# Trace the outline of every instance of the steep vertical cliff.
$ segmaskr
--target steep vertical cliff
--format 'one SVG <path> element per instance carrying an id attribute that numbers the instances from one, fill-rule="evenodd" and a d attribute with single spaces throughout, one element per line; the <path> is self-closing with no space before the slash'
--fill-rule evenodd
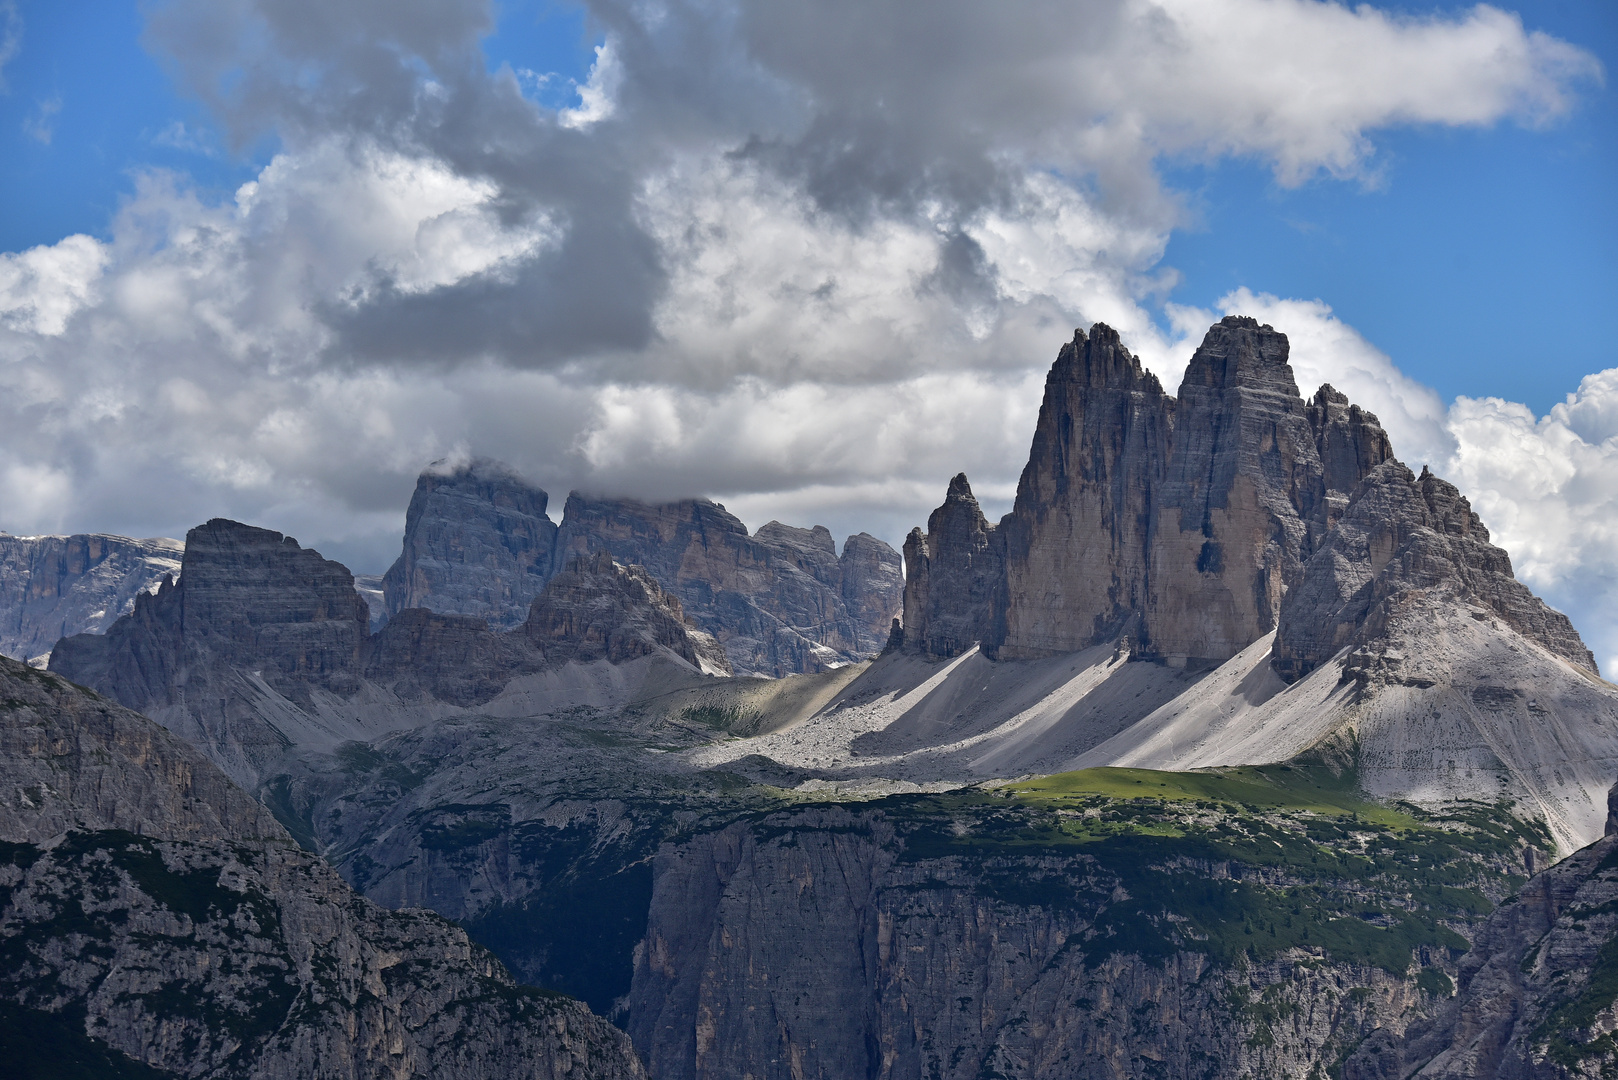
<path id="1" fill-rule="evenodd" d="M 188 532 L 180 583 L 165 582 L 156 594 L 140 595 L 132 613 L 116 622 L 104 635 L 79 635 L 61 640 L 51 654 L 50 668 L 161 720 L 206 751 L 239 782 L 254 785 L 261 768 L 279 758 L 299 736 L 285 726 L 299 717 L 295 711 L 274 719 L 264 709 L 265 700 L 278 698 L 294 707 L 312 708 L 317 695 L 349 695 L 360 689 L 370 614 L 347 569 L 279 533 L 216 518 Z"/>
<path id="2" fill-rule="evenodd" d="M 59 638 L 76 634 L 104 632 L 116 619 L 132 610 L 136 596 L 156 588 L 165 575 L 178 573 L 183 544 L 172 539 L 136 539 L 98 534 L 86 535 L 21 537 L 0 533 L 0 654 L 28 661 L 46 655 Z"/>
<path id="3" fill-rule="evenodd" d="M 438 612 L 482 617 L 497 629 L 509 629 L 523 622 L 530 604 L 552 572 L 556 527 L 545 514 L 549 496 L 500 463 L 481 459 L 449 470 L 433 465 L 421 474 L 408 508 L 402 554 L 382 579 L 388 617 L 408 608 L 427 608 Z"/>
<path id="4" fill-rule="evenodd" d="M 997 597 L 996 627 L 985 647 L 1002 658 L 1027 658 L 1077 650 L 1116 636 L 1137 621 L 1147 606 L 1153 515 L 1168 463 L 1176 403 L 1122 345 L 1115 330 L 1098 323 L 1088 336 L 1079 331 L 1060 353 L 1049 374 L 1028 464 L 1023 472 L 1014 509 L 999 527 L 1005 547 L 1005 582 Z"/>
<path id="5" fill-rule="evenodd" d="M 1098 324 L 1063 347 L 1051 372 L 1014 509 L 993 532 L 1002 566 L 985 611 L 951 587 L 954 602 L 974 606 L 974 614 L 956 616 L 996 659 L 1032 659 L 1070 652 L 1128 635 L 1136 658 L 1158 658 L 1180 666 L 1223 662 L 1276 628 L 1283 596 L 1347 505 L 1350 491 L 1373 468 L 1392 457 L 1388 440 L 1375 419 L 1326 386 L 1306 405 L 1292 377 L 1286 336 L 1248 317 L 1229 316 L 1211 328 L 1190 362 L 1177 397 L 1169 397 L 1108 326 Z M 958 541 L 931 529 L 923 546 L 928 568 L 972 559 L 979 540 L 966 528 Z M 905 626 L 929 625 L 932 589 L 909 588 Z M 971 644 L 963 638 L 940 646 L 958 652 Z"/>
<path id="6" fill-rule="evenodd" d="M 927 534 L 914 528 L 903 545 L 906 570 L 903 645 L 907 651 L 940 658 L 958 655 L 986 636 L 994 614 L 993 602 L 1003 574 L 1004 562 L 998 535 L 984 517 L 964 473 L 952 478 L 943 504 L 929 518 Z"/>
<path id="7" fill-rule="evenodd" d="M 842 599 L 854 622 L 858 638 L 858 653 L 871 654 L 880 650 L 887 642 L 891 622 L 903 609 L 904 573 L 902 557 L 890 545 L 864 532 L 847 537 L 839 560 L 840 584 Z"/>
<path id="8" fill-rule="evenodd" d="M 1181 387 L 1173 444 L 1158 497 L 1151 555 L 1151 583 L 1145 615 L 1151 651 L 1167 658 L 1224 660 L 1275 628 L 1284 590 L 1297 579 L 1310 552 L 1306 522 L 1322 493 L 1322 474 L 1315 436 L 1289 366 L 1287 337 L 1250 318 L 1231 316 L 1212 327 L 1191 360 Z"/>
<path id="9" fill-rule="evenodd" d="M 654 1075 L 667 1080 L 758 1078 L 1103 1078 L 1324 1076 L 1375 1030 L 1397 1034 L 1446 998 L 1463 938 L 1508 888 L 1535 836 L 1487 818 L 1375 821 L 1329 810 L 1318 787 L 1296 812 L 1274 804 L 1275 789 L 1231 778 L 1199 777 L 1194 799 L 1160 801 L 1151 795 L 1178 787 L 1169 776 L 1095 777 L 1126 798 L 1085 797 L 1080 782 L 1051 778 L 1052 806 L 965 793 L 946 799 L 892 798 L 877 806 L 783 808 L 667 845 L 659 852 L 645 940 L 637 952 L 627 1027 Z"/>

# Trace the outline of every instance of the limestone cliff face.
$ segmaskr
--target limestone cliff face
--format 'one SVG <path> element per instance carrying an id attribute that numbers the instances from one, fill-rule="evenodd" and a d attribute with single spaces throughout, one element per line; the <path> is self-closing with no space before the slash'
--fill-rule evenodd
<path id="1" fill-rule="evenodd" d="M 1020 480 L 1015 507 L 1000 527 L 1005 545 L 1005 583 L 997 598 L 997 625 L 988 646 L 1001 658 L 1030 658 L 1077 650 L 1118 635 L 1146 609 L 1154 508 L 1169 459 L 1175 404 L 1108 326 L 1096 325 L 1088 337 L 1077 330 L 1049 373 L 1029 460 Z"/>
<path id="2" fill-rule="evenodd" d="M 202 681 L 210 670 L 221 667 L 249 668 L 286 696 L 306 699 L 312 687 L 342 692 L 354 690 L 368 637 L 369 611 L 346 568 L 278 533 L 216 518 L 188 532 L 180 584 L 166 580 L 155 594 L 142 594 L 129 617 L 118 620 L 105 635 L 79 635 L 60 642 L 52 657 L 53 667 L 79 682 L 96 686 L 133 708 L 173 703 L 193 678 Z"/>
<path id="3" fill-rule="evenodd" d="M 1430 593 L 1442 592 L 1451 602 L 1476 605 L 1495 614 L 1519 633 L 1589 672 L 1597 671 L 1595 660 L 1565 616 L 1547 606 L 1514 578 L 1508 554 L 1490 543 L 1488 532 L 1456 489 L 1424 469 L 1419 479 L 1395 460 L 1378 465 L 1360 484 L 1342 516 L 1284 600 L 1271 666 L 1290 682 L 1303 677 L 1347 646 L 1363 647 L 1386 637 L 1396 612 Z"/>
<path id="4" fill-rule="evenodd" d="M 775 813 L 667 845 L 659 852 L 645 940 L 638 951 L 626 1026 L 654 1076 L 668 1080 L 712 1080 L 747 1075 L 763 1078 L 1076 1078 L 1320 1076 L 1377 1028 L 1395 1035 L 1438 1004 L 1403 965 L 1431 966 L 1429 985 L 1442 985 L 1452 931 L 1435 929 L 1432 947 L 1401 937 L 1378 965 L 1349 957 L 1348 936 L 1380 940 L 1381 930 L 1359 932 L 1340 904 L 1374 918 L 1376 885 L 1365 879 L 1338 884 L 1315 872 L 1327 860 L 1297 847 L 1298 867 L 1245 865 L 1204 846 L 1200 857 L 1177 858 L 1169 848 L 1041 847 L 1028 830 L 1005 849 L 992 843 L 994 814 L 954 813 L 931 833 L 894 801 L 884 809 L 817 807 Z M 1296 841 L 1268 831 L 1259 842 L 1273 852 Z M 1262 947 L 1276 933 L 1299 943 L 1278 952 Z M 1274 914 L 1260 914 L 1260 897 L 1274 897 Z M 1181 947 L 1158 937 L 1184 930 Z M 1231 934 L 1223 959 L 1212 941 Z"/>
<path id="5" fill-rule="evenodd" d="M 555 576 L 533 602 L 522 632 L 525 640 L 550 663 L 603 661 L 623 663 L 667 649 L 699 669 L 719 674 L 732 674 L 724 653 L 711 636 L 686 626 L 678 598 L 666 593 L 643 567 L 617 565 L 609 552 L 602 551 L 590 556 L 576 558 L 565 571 Z"/>
<path id="6" fill-rule="evenodd" d="M 1418 1077 L 1434 1080 L 1568 1080 L 1611 1075 L 1618 1062 L 1613 1032 L 1618 1031 L 1618 995 L 1612 981 L 1618 954 L 1618 853 L 1618 838 L 1610 835 L 1539 874 L 1489 918 L 1460 967 L 1457 997 L 1434 1021 L 1417 1025 L 1404 1040 L 1376 1035 L 1344 1064 L 1347 1080 L 1388 1080 Z"/>
<path id="7" fill-rule="evenodd" d="M 1063 347 L 1050 375 L 1015 507 L 994 532 L 1004 566 L 975 632 L 987 653 L 999 659 L 1032 659 L 1066 653 L 1128 635 L 1135 654 L 1177 664 L 1223 662 L 1276 627 L 1283 595 L 1348 504 L 1349 493 L 1370 470 L 1392 457 L 1387 438 L 1375 419 L 1327 385 L 1306 405 L 1290 370 L 1286 336 L 1247 317 L 1231 316 L 1214 325 L 1191 360 L 1177 397 L 1169 397 L 1111 329 L 1099 323 Z M 944 536 L 924 544 L 929 567 L 967 559 L 979 541 L 969 535 L 958 552 Z M 907 590 L 906 629 L 931 617 L 920 605 L 924 591 Z M 958 652 L 971 642 L 951 641 Z"/>
<path id="8" fill-rule="evenodd" d="M 547 494 L 496 462 L 481 460 L 449 472 L 431 467 L 421 475 L 408 512 L 402 555 L 382 580 L 388 618 L 415 606 L 443 614 L 482 617 L 496 630 L 513 630 L 527 619 L 529 605 L 551 577 L 564 571 L 575 557 L 607 550 L 620 564 L 644 566 L 665 590 L 681 599 L 685 612 L 702 630 L 719 638 L 737 671 L 771 676 L 818 671 L 874 655 L 883 645 L 903 600 L 900 555 L 867 533 L 848 538 L 840 558 L 830 532 L 821 526 L 805 530 L 770 521 L 753 534 L 722 506 L 702 498 L 659 504 L 569 495 L 559 528 L 546 517 Z"/>
<path id="9" fill-rule="evenodd" d="M 29 1035 L 7 1045 L 8 1065 L 27 1075 L 50 1075 L 70 1063 L 87 1075 L 285 1078 L 627 1078 L 645 1075 L 625 1038 L 576 1002 L 515 986 L 504 969 L 453 925 L 423 912 L 387 912 L 356 895 L 324 862 L 298 849 L 270 815 L 196 752 L 144 717 L 89 696 L 58 678 L 0 658 L 0 1000 L 4 1029 Z"/>
<path id="10" fill-rule="evenodd" d="M 750 536 L 742 522 L 719 505 L 702 499 L 655 505 L 620 499 L 592 499 L 575 492 L 569 496 L 558 536 L 557 560 L 606 550 L 620 563 L 644 566 L 665 589 L 680 599 L 686 616 L 721 642 L 736 673 L 774 676 L 813 672 L 870 655 L 880 648 L 897 607 L 892 568 L 898 557 L 878 541 L 866 536 L 839 560 L 831 533 L 822 527 L 806 530 L 770 522 Z M 873 575 L 866 564 L 891 568 Z M 857 602 L 850 609 L 848 592 L 853 591 Z M 870 583 L 871 591 L 861 592 L 860 583 Z"/>
<path id="11" fill-rule="evenodd" d="M 421 474 L 408 508 L 402 554 L 382 579 L 387 616 L 411 608 L 482 617 L 497 629 L 510 629 L 524 621 L 528 606 L 550 575 L 557 528 L 545 514 L 549 496 L 498 462 L 480 459 L 454 469 L 430 468 Z"/>
<path id="12" fill-rule="evenodd" d="M 178 574 L 183 544 L 171 539 L 137 539 L 99 534 L 62 536 L 19 537 L 0 533 L 0 654 L 24 660 L 45 656 L 59 638 L 76 634 L 104 632 L 116 619 L 132 610 L 137 595 L 156 588 L 165 575 Z"/>
<path id="13" fill-rule="evenodd" d="M 1212 327 L 1192 358 L 1181 387 L 1172 450 L 1159 494 L 1151 557 L 1151 583 L 1145 615 L 1151 651 L 1165 657 L 1224 660 L 1275 628 L 1284 591 L 1299 578 L 1310 549 L 1309 521 L 1319 516 L 1325 492 L 1316 434 L 1287 360 L 1287 337 L 1249 318 L 1231 315 Z"/>
<path id="14" fill-rule="evenodd" d="M 886 643 L 891 621 L 902 611 L 905 578 L 902 557 L 890 545 L 864 532 L 846 538 L 839 560 L 842 599 L 856 625 L 861 653 L 869 654 L 880 650 Z"/>
<path id="15" fill-rule="evenodd" d="M 927 534 L 915 528 L 904 542 L 905 570 L 903 646 L 907 651 L 940 658 L 958 655 L 986 636 L 994 614 L 993 602 L 1003 575 L 1004 559 L 998 535 L 984 517 L 964 473 L 952 479 L 944 502 L 929 518 Z"/>
<path id="16" fill-rule="evenodd" d="M 115 623 L 104 635 L 79 635 L 61 640 L 52 653 L 49 669 L 155 717 L 201 747 L 237 781 L 253 787 L 262 768 L 280 757 L 296 738 L 286 727 L 320 700 L 351 695 L 360 689 L 370 614 L 347 569 L 279 533 L 216 518 L 188 532 L 181 582 L 165 581 L 156 594 L 139 596 L 133 612 Z M 287 714 L 273 719 L 261 705 L 270 699 Z"/>

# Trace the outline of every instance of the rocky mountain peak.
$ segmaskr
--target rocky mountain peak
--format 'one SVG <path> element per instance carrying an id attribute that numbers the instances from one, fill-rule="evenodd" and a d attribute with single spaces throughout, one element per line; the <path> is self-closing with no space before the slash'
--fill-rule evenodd
<path id="1" fill-rule="evenodd" d="M 1378 466 L 1358 485 L 1340 521 L 1326 537 L 1283 604 L 1271 665 L 1289 682 L 1302 677 L 1348 646 L 1377 655 L 1386 650 L 1379 645 L 1398 621 L 1408 621 L 1435 604 L 1463 605 L 1474 609 L 1476 618 L 1497 617 L 1524 637 L 1589 672 L 1597 672 L 1595 660 L 1565 616 L 1546 605 L 1513 577 L 1508 554 L 1490 543 L 1488 533 L 1457 488 L 1424 469 L 1419 477 L 1392 459 Z"/>
<path id="2" fill-rule="evenodd" d="M 1210 328 L 1200 346 L 1192 356 L 1183 380 L 1179 396 L 1184 401 L 1188 388 L 1203 387 L 1215 390 L 1241 389 L 1277 393 L 1289 398 L 1299 398 L 1298 388 L 1289 363 L 1289 343 L 1286 335 L 1247 316 L 1227 316 Z"/>
<path id="3" fill-rule="evenodd" d="M 620 563 L 642 566 L 667 590 L 681 599 L 686 616 L 719 640 L 737 673 L 773 676 L 819 671 L 873 654 L 881 648 L 900 600 L 896 552 L 869 536 L 839 559 L 831 532 L 821 525 L 806 530 L 771 521 L 750 536 L 744 524 L 718 504 L 703 498 L 654 505 L 626 499 L 591 498 L 576 492 L 569 495 L 557 541 L 557 560 L 606 549 Z"/>
<path id="4" fill-rule="evenodd" d="M 984 648 L 1003 658 L 1029 658 L 1076 650 L 1117 632 L 1144 608 L 1154 495 L 1162 486 L 1174 425 L 1175 403 L 1108 326 L 1096 324 L 1087 336 L 1079 332 L 1062 349 L 1049 374 L 1027 464 L 1020 478 L 1015 506 L 998 528 L 1004 562 L 1004 584 L 995 593 L 995 611 L 985 626 Z"/>
<path id="5" fill-rule="evenodd" d="M 551 575 L 557 527 L 547 516 L 548 494 L 502 463 L 481 458 L 450 468 L 439 462 L 422 471 L 409 505 L 401 555 L 383 577 L 384 608 L 389 616 L 411 607 L 481 617 L 500 630 L 520 625 L 528 604 Z"/>
<path id="6" fill-rule="evenodd" d="M 369 608 L 355 590 L 353 576 L 344 566 L 278 532 L 223 519 L 214 519 L 188 532 L 180 584 L 175 587 L 190 649 L 202 649 L 221 662 L 264 668 L 288 678 L 288 687 L 313 682 L 346 684 L 358 670 L 362 648 L 369 636 Z"/>
<path id="7" fill-rule="evenodd" d="M 1001 576 L 1002 558 L 993 527 L 984 516 L 963 472 L 951 479 L 945 501 L 929 518 L 927 534 L 913 528 L 904 545 L 905 568 L 903 645 L 906 650 L 932 656 L 954 656 L 985 636 L 992 616 L 992 598 Z"/>
<path id="8" fill-rule="evenodd" d="M 1117 331 L 1102 322 L 1093 325 L 1088 335 L 1076 328 L 1072 341 L 1062 347 L 1050 374 L 1050 381 L 1076 384 L 1095 389 L 1106 387 L 1160 386 L 1155 375 L 1146 371 L 1140 361 L 1124 347 Z"/>
<path id="9" fill-rule="evenodd" d="M 1286 335 L 1247 316 L 1228 316 L 1211 327 L 1191 360 L 1177 398 L 1167 396 L 1107 326 L 1098 324 L 1063 346 L 1049 374 L 1030 452 L 1012 512 L 994 528 L 983 520 L 963 476 L 952 481 L 942 506 L 906 543 L 905 649 L 952 656 L 979 640 L 988 654 L 1006 660 L 1071 652 L 1128 634 L 1137 655 L 1181 665 L 1220 663 L 1279 627 L 1283 605 L 1367 483 L 1382 489 L 1362 505 L 1354 530 L 1393 529 L 1384 544 L 1405 545 L 1413 528 L 1453 539 L 1399 572 L 1401 582 L 1451 580 L 1557 654 L 1589 668 L 1588 652 L 1568 625 L 1511 579 L 1510 563 L 1455 488 L 1426 472 L 1419 479 L 1378 472 L 1394 462 L 1390 441 L 1376 418 L 1327 384 L 1305 401 L 1297 391 Z M 1300 607 L 1278 663 L 1296 678 L 1343 629 L 1306 631 Z M 1337 614 L 1345 605 L 1324 596 L 1353 583 L 1322 568 L 1307 590 L 1312 607 Z"/>

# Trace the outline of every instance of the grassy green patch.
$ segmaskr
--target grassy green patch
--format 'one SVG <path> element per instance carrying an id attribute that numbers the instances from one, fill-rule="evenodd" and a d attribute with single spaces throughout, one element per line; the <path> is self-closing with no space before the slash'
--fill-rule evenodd
<path id="1" fill-rule="evenodd" d="M 1326 767 L 1281 764 L 1183 772 L 1103 767 L 1058 774 L 1010 786 L 1009 791 L 1017 800 L 1033 805 L 1058 806 L 1065 802 L 1096 797 L 1125 800 L 1147 798 L 1176 802 L 1201 802 L 1254 811 L 1285 809 L 1338 817 L 1349 817 L 1392 828 L 1404 828 L 1419 824 L 1409 813 L 1369 800 L 1357 790 L 1354 772 L 1334 771 Z"/>

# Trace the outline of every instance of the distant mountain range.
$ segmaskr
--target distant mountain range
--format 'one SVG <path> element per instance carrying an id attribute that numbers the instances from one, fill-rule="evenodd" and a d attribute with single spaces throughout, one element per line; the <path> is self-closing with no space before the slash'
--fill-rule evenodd
<path id="1" fill-rule="evenodd" d="M 900 556 L 877 539 L 769 523 L 754 532 L 706 499 L 655 505 L 569 495 L 559 525 L 547 518 L 548 495 L 493 461 L 427 468 L 410 503 L 400 560 L 371 584 L 275 531 L 218 519 L 190 530 L 176 580 L 151 554 L 71 558 L 51 552 L 116 550 L 106 537 L 11 539 L 0 611 L 20 642 L 61 627 L 46 674 L 8 667 L 8 678 L 52 680 L 26 716 L 82 707 L 64 678 L 147 715 L 265 803 L 289 835 L 383 908 L 432 907 L 494 951 L 518 980 L 574 996 L 627 1031 L 641 1060 L 626 1064 L 602 1041 L 590 1076 L 646 1066 L 653 1077 L 892 1077 L 1594 1075 L 1614 1061 L 1607 961 L 1618 927 L 1604 916 L 1606 855 L 1546 866 L 1603 837 L 1618 763 L 1618 698 L 1568 620 L 1531 594 L 1454 486 L 1401 465 L 1377 419 L 1328 386 L 1300 395 L 1281 333 L 1243 317 L 1213 325 L 1172 397 L 1104 324 L 1074 335 L 1053 366 L 1014 509 L 991 525 L 962 474 Z M 112 1020 L 114 1033 L 88 1036 L 165 1070 L 175 1061 Z M 1590 973 L 1562 978 L 1529 939 L 1560 940 Z M 93 596 L 133 599 L 112 623 L 88 621 Z M 58 1001 L 20 996 L 21 1007 L 67 1016 Z M 238 799 L 221 775 L 205 799 Z"/>

